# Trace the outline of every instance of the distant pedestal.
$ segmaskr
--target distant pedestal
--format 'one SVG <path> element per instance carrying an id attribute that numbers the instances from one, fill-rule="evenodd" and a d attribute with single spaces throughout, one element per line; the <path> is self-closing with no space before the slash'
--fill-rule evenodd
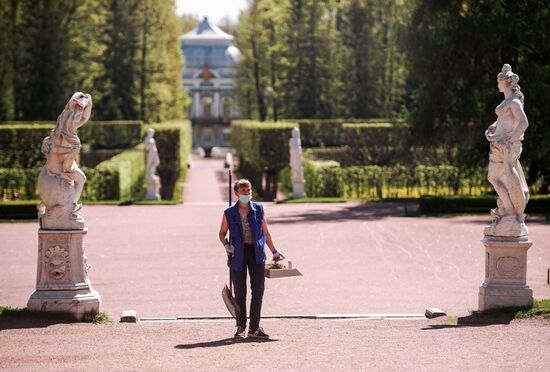
<path id="1" fill-rule="evenodd" d="M 153 182 L 147 182 L 147 194 L 146 192 L 145 200 L 161 200 L 160 191 L 160 179 Z"/>
<path id="2" fill-rule="evenodd" d="M 92 316 L 99 313 L 100 303 L 100 295 L 92 287 L 87 274 L 88 267 L 82 245 L 84 236 L 87 232 L 86 228 L 82 230 L 46 230 L 40 229 L 38 233 L 39 240 L 38 249 L 37 281 L 36 288 L 28 300 L 27 309 L 34 311 L 48 311 L 72 314 L 76 320 L 82 320 L 87 315 Z"/>
<path id="3" fill-rule="evenodd" d="M 305 187 L 304 182 L 297 182 L 293 181 L 292 183 L 293 193 L 293 198 L 304 198 L 307 196 L 305 192 Z"/>
<path id="4" fill-rule="evenodd" d="M 527 251 L 531 247 L 532 243 L 527 236 L 516 238 L 486 236 L 482 241 L 486 249 L 485 262 L 485 281 L 481 286 L 479 292 L 479 311 L 483 311 L 501 308 L 514 307 L 528 307 L 532 305 L 533 301 L 533 296 L 532 291 L 526 283 L 527 259 Z"/>

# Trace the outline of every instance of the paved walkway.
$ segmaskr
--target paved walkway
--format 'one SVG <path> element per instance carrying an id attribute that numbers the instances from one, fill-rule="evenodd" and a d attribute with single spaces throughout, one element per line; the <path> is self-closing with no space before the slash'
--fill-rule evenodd
<path id="1" fill-rule="evenodd" d="M 337 364 L 342 369 L 362 369 L 366 365 L 379 369 L 439 369 L 443 366 L 453 369 L 487 369 L 537 369 L 550 363 L 550 353 L 544 353 L 522 365 L 523 352 L 541 352 L 541 345 L 550 343 L 550 328 L 535 322 L 474 328 L 448 327 L 450 321 L 327 321 L 265 320 L 264 325 L 279 341 L 263 344 L 253 343 L 235 344 L 224 339 L 233 331 L 231 322 L 206 322 L 124 325 L 7 325 L 5 319 L 0 325 L 0 369 L 37 369 L 41 357 L 61 359 L 60 369 L 101 367 L 119 369 L 198 369 L 233 370 L 242 364 L 241 351 L 248 358 L 257 358 L 248 366 L 252 369 L 330 369 Z M 446 218 L 402 218 L 405 205 L 397 203 L 275 204 L 265 203 L 267 217 L 275 244 L 304 273 L 303 277 L 267 279 L 263 314 L 422 313 L 426 307 L 442 307 L 451 315 L 468 316 L 468 309 L 476 309 L 478 289 L 484 278 L 484 248 L 480 242 L 484 225 L 489 222 L 489 216 L 466 216 Z M 227 181 L 222 159 L 196 160 L 190 170 L 184 193 L 184 204 L 175 206 L 85 206 L 83 210 L 89 230 L 84 242 L 93 285 L 102 295 L 102 310 L 116 321 L 124 309 L 135 309 L 141 317 L 166 317 L 228 314 L 219 295 L 227 277 L 224 251 L 217 239 L 222 212 L 226 204 Z M 0 224 L 0 305 L 23 307 L 36 284 L 37 223 Z M 531 217 L 527 221 L 533 245 L 528 254 L 528 282 L 537 298 L 550 298 L 550 287 L 546 283 L 546 274 L 550 264 L 550 225 L 539 218 Z M 500 358 L 490 347 L 491 343 L 506 354 Z M 221 353 L 211 360 L 210 348 Z M 31 357 L 25 350 L 39 353 Z"/>

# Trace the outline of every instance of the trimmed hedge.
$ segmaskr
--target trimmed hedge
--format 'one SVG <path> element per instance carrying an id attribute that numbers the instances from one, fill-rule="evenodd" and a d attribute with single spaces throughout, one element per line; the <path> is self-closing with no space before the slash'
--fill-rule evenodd
<path id="1" fill-rule="evenodd" d="M 37 214 L 37 206 L 40 202 L 37 200 L 31 200 L 27 201 L 14 201 L 0 202 L 0 220 L 7 219 L 38 219 Z"/>
<path id="2" fill-rule="evenodd" d="M 0 200 L 8 200 L 13 198 L 15 192 L 18 194 L 19 199 L 26 200 L 37 198 L 37 191 L 36 189 L 38 176 L 41 168 L 22 169 L 16 168 L 0 168 Z"/>
<path id="3" fill-rule="evenodd" d="M 387 166 L 368 166 L 342 167 L 336 161 L 304 161 L 304 170 L 305 186 L 308 197 L 340 197 L 364 199 L 403 198 L 414 198 L 423 195 L 468 195 L 483 194 L 493 191 L 484 177 L 474 178 L 467 177 L 455 167 L 447 165 L 406 167 L 401 165 Z M 281 183 L 284 192 L 290 192 L 290 171 L 283 171 L 280 176 L 284 178 Z"/>
<path id="4" fill-rule="evenodd" d="M 484 195 L 482 196 L 449 196 L 445 197 L 423 196 L 420 199 L 420 213 L 425 214 L 465 213 L 488 213 L 491 209 L 496 207 L 497 195 Z M 550 195 L 532 195 L 529 200 L 526 207 L 526 214 L 550 214 Z"/>
<path id="5" fill-rule="evenodd" d="M 187 172 L 187 159 L 192 147 L 192 136 L 191 123 L 188 121 L 169 121 L 161 123 L 145 126 L 143 128 L 143 136 L 148 128 L 156 129 L 154 137 L 159 154 L 160 164 L 157 170 L 158 174 L 161 179 L 161 198 L 164 200 L 170 200 L 177 196 L 175 192 L 177 182 L 185 180 Z"/>
<path id="6" fill-rule="evenodd" d="M 55 122 L 39 122 L 31 124 L 24 123 L 0 125 L 0 168 L 32 168 L 41 167 L 45 161 L 44 156 L 41 151 L 42 140 L 50 134 L 51 130 L 55 127 Z M 88 122 L 77 131 L 83 145 L 89 145 L 93 148 L 104 149 L 130 148 L 141 142 L 141 121 L 112 121 L 108 122 Z"/>
<path id="7" fill-rule="evenodd" d="M 231 141 L 233 146 L 237 151 L 239 155 L 239 169 L 244 176 L 250 179 L 254 188 L 260 192 L 262 197 L 267 200 L 274 200 L 277 192 L 278 172 L 289 164 L 289 140 L 291 136 L 292 129 L 297 126 L 295 123 L 283 122 L 232 121 L 231 126 Z M 264 188 L 262 180 L 265 176 L 265 186 Z"/>
<path id="8" fill-rule="evenodd" d="M 95 122 L 88 122 L 77 131 L 82 143 L 90 146 L 94 149 L 117 149 L 130 148 L 135 146 L 141 142 L 142 125 L 142 121 L 99 121 Z"/>
<path id="9" fill-rule="evenodd" d="M 343 124 L 343 130 L 344 142 L 349 148 L 349 159 L 355 164 L 359 164 L 363 165 L 368 164 L 385 165 L 390 163 L 394 154 L 392 150 L 394 146 L 393 134 L 394 128 L 393 124 L 389 123 L 370 123 L 368 124 Z"/>
<path id="10" fill-rule="evenodd" d="M 343 127 L 344 123 L 352 125 L 359 124 L 370 124 L 391 123 L 391 119 L 295 119 L 288 122 L 298 123 L 300 129 L 302 146 L 306 148 L 311 147 L 325 147 L 342 146 L 346 144 L 346 140 Z"/>
<path id="11" fill-rule="evenodd" d="M 24 169 L 42 167 L 45 161 L 44 156 L 41 151 L 42 142 L 45 137 L 49 135 L 54 126 L 45 124 L 18 124 L 16 125 L 4 125 L 0 126 L 0 168 L 20 168 Z"/>
<path id="12" fill-rule="evenodd" d="M 95 201 L 102 200 L 137 200 L 142 199 L 145 191 L 144 183 L 145 179 L 145 170 L 144 151 L 143 144 L 139 144 L 133 148 L 125 151 L 114 157 L 99 164 L 95 169 L 91 168 L 83 168 L 84 173 L 86 174 L 88 179 L 81 199 L 85 200 Z"/>

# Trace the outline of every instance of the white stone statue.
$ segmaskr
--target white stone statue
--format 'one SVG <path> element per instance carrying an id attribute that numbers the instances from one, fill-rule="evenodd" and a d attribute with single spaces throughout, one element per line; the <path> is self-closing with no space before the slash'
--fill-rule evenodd
<path id="1" fill-rule="evenodd" d="M 156 169 L 160 163 L 158 152 L 154 138 L 153 138 L 155 131 L 153 128 L 148 128 L 146 136 L 144 142 L 145 153 L 146 157 L 146 173 L 147 193 L 145 199 L 148 200 L 160 200 L 160 176 L 155 175 Z"/>
<path id="2" fill-rule="evenodd" d="M 497 120 L 486 130 L 485 135 L 490 144 L 490 150 L 488 172 L 488 178 L 498 194 L 497 207 L 490 212 L 495 218 L 491 225 L 485 228 L 485 235 L 492 236 L 515 237 L 526 236 L 528 232 L 525 223 L 525 216 L 524 211 L 529 198 L 528 186 L 519 160 L 522 150 L 522 142 L 524 133 L 528 126 L 528 121 L 523 108 L 524 104 L 524 97 L 518 84 L 519 78 L 512 70 L 510 65 L 505 64 L 497 76 L 498 88 L 504 95 L 504 99 L 496 108 Z"/>
<path id="3" fill-rule="evenodd" d="M 83 229 L 85 225 L 84 217 L 80 211 L 82 205 L 78 203 L 83 189 L 86 177 L 75 161 L 80 151 L 81 145 L 77 130 L 89 120 L 92 109 L 92 96 L 81 92 L 75 92 L 57 119 L 56 126 L 48 137 L 44 138 L 42 145 L 42 151 L 47 157 L 46 165 L 41 170 L 38 181 L 38 189 L 41 201 L 38 207 L 40 224 L 42 229 L 67 230 Z"/>
<path id="4" fill-rule="evenodd" d="M 294 198 L 302 198 L 306 197 L 304 184 L 305 182 L 303 174 L 302 163 L 302 151 L 301 144 L 300 131 L 297 127 L 292 129 L 292 136 L 289 141 L 290 153 L 290 165 L 292 173 L 292 177 L 293 195 Z"/>

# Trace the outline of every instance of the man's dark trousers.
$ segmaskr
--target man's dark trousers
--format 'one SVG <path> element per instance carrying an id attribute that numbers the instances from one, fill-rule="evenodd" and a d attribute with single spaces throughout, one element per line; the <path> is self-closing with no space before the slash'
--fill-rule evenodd
<path id="1" fill-rule="evenodd" d="M 250 309 L 250 330 L 254 331 L 259 327 L 262 302 L 265 285 L 265 263 L 256 263 L 254 246 L 249 244 L 244 244 L 244 263 L 242 271 L 232 270 L 232 278 L 234 286 L 236 303 L 239 305 L 239 311 L 237 314 L 237 326 L 245 327 L 247 319 L 246 313 L 247 271 L 250 273 L 250 282 L 252 295 Z"/>

